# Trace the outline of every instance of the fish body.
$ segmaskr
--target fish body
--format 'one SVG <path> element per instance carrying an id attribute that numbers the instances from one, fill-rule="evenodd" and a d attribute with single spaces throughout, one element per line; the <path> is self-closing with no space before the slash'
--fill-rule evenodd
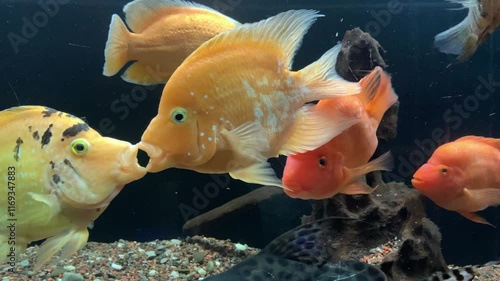
<path id="1" fill-rule="evenodd" d="M 390 154 L 386 154 L 374 160 L 369 162 L 378 145 L 376 133 L 379 124 L 386 110 L 399 99 L 392 88 L 390 78 L 380 67 L 376 67 L 371 73 L 360 81 L 362 88 L 360 94 L 349 96 L 332 98 L 319 101 L 315 109 L 326 112 L 339 112 L 345 116 L 362 120 L 360 122 L 352 126 L 317 149 L 303 153 L 288 156 L 283 174 L 283 181 L 286 194 L 293 198 L 310 199 L 328 199 L 338 193 L 349 194 L 363 194 L 370 193 L 374 190 L 363 181 L 363 176 L 372 171 L 390 169 L 392 164 Z"/>
<path id="2" fill-rule="evenodd" d="M 465 217 L 477 223 L 489 224 L 485 219 L 475 213 L 490 206 L 500 205 L 500 175 L 497 171 L 500 167 L 500 140 L 496 139 L 477 136 L 466 136 L 442 145 L 435 150 L 426 164 L 420 167 L 413 176 L 412 185 L 423 194 L 439 206 L 445 209 L 458 212 Z"/>
<path id="3" fill-rule="evenodd" d="M 135 61 L 125 72 L 121 77 L 128 82 L 143 85 L 164 84 L 179 65 L 186 58 L 203 43 L 219 33 L 233 28 L 241 24 L 240 23 L 206 6 L 192 2 L 180 0 L 136 0 L 129 3 L 124 7 L 125 21 L 133 33 L 129 32 L 123 21 L 116 14 L 112 16 L 108 38 L 105 50 L 105 61 L 103 72 L 104 76 L 112 76 L 119 72 L 128 61 Z"/>
<path id="4" fill-rule="evenodd" d="M 125 184 L 143 177 L 147 171 L 137 164 L 137 147 L 126 142 L 102 136 L 77 117 L 47 107 L 37 106 L 21 106 L 0 111 L 0 168 L 2 189 L 4 193 L 0 197 L 0 222 L 0 261 L 13 262 L 25 249 L 28 243 L 47 238 L 39 250 L 36 269 L 51 260 L 52 256 L 62 249 L 62 257 L 69 257 L 85 245 L 88 238 L 87 226 L 102 214 L 114 197 L 118 194 Z"/>
<path id="5" fill-rule="evenodd" d="M 321 236 L 324 235 L 322 225 L 327 223 L 331 220 L 338 220 L 338 218 L 331 218 L 312 224 L 300 226 L 285 233 L 274 240 L 260 252 L 256 255 L 245 260 L 223 273 L 204 279 L 208 281 L 302 281 L 310 280 L 323 281 L 343 280 L 350 281 L 360 280 L 375 281 L 383 281 L 388 279 L 384 273 L 376 267 L 359 261 L 348 261 L 328 262 L 329 256 L 328 252 L 321 242 Z"/>
<path id="6" fill-rule="evenodd" d="M 485 42 L 488 37 L 500 26 L 500 1 L 496 0 L 446 0 L 449 2 L 459 4 L 468 9 L 468 14 L 464 20 L 451 28 L 436 35 L 434 43 L 435 47 L 442 53 L 458 55 L 456 62 L 464 62 L 475 53 L 478 47 Z"/>
<path id="7" fill-rule="evenodd" d="M 313 10 L 292 10 L 253 24 L 245 24 L 218 35 L 203 44 L 180 65 L 165 86 L 160 102 L 157 116 L 152 120 L 143 134 L 139 145 L 150 157 L 148 172 L 158 172 L 172 167 L 188 169 L 205 173 L 229 173 L 233 178 L 256 184 L 282 186 L 267 161 L 268 158 L 302 152 L 316 148 L 360 120 L 314 111 L 312 106 L 304 104 L 310 101 L 359 92 L 358 83 L 347 82 L 332 76 L 335 61 L 333 49 L 326 52 L 319 60 L 296 72 L 290 70 L 294 55 L 308 29 L 319 15 Z"/>

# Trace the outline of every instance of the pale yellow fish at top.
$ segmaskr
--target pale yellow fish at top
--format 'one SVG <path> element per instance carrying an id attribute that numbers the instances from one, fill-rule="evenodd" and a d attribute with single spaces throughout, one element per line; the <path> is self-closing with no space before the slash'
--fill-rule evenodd
<path id="1" fill-rule="evenodd" d="M 291 10 L 253 24 L 245 24 L 218 35 L 205 43 L 188 57 L 174 73 L 163 89 L 158 112 L 145 131 L 139 145 L 151 158 L 147 168 L 149 172 L 158 172 L 171 167 L 183 168 L 205 173 L 229 173 L 233 178 L 252 183 L 282 187 L 282 183 L 276 176 L 266 159 L 282 154 L 286 155 L 315 149 L 360 120 L 339 115 L 316 112 L 307 102 L 338 96 L 359 93 L 359 84 L 345 81 L 335 75 L 335 51 L 331 49 L 315 62 L 299 71 L 291 71 L 293 58 L 307 31 L 320 15 L 314 10 Z"/>
<path id="2" fill-rule="evenodd" d="M 61 257 L 66 259 L 85 245 L 89 235 L 87 226 L 101 215 L 110 203 L 126 184 L 141 178 L 148 172 L 137 163 L 137 146 L 124 141 L 102 136 L 77 117 L 44 106 L 21 106 L 0 111 L 0 167 L 2 191 L 0 195 L 0 261 L 15 265 L 15 261 L 26 248 L 28 243 L 48 238 L 39 250 L 35 271 L 48 262 L 57 252 L 61 251 Z"/>
<path id="3" fill-rule="evenodd" d="M 104 76 L 112 76 L 116 74 L 130 61 L 135 61 L 125 72 L 121 77 L 127 82 L 144 85 L 161 84 L 166 83 L 171 75 L 184 59 L 203 43 L 221 32 L 232 29 L 240 23 L 211 8 L 197 3 L 180 0 L 136 0 L 124 6 L 125 21 L 133 33 L 129 32 L 120 17 L 116 14 L 112 16 L 105 52 L 105 61 L 103 72 Z"/>
<path id="4" fill-rule="evenodd" d="M 459 4 L 464 8 L 468 8 L 468 14 L 464 20 L 451 28 L 436 35 L 434 43 L 435 47 L 442 53 L 458 55 L 456 63 L 460 63 L 465 61 L 474 54 L 479 46 L 484 43 L 489 36 L 500 26 L 500 0 L 446 0 L 449 2 Z"/>

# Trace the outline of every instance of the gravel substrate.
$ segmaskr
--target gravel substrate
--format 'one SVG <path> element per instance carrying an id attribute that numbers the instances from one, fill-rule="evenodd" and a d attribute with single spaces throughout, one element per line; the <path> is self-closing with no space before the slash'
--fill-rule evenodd
<path id="1" fill-rule="evenodd" d="M 32 266 L 38 246 L 28 248 L 25 254 L 21 255 L 19 264 L 13 269 L 5 265 L 0 266 L 0 281 L 19 281 L 24 280 L 47 281 L 80 281 L 87 280 L 102 281 L 107 280 L 154 281 L 201 280 L 205 277 L 222 272 L 244 259 L 257 253 L 258 249 L 253 248 L 226 240 L 220 240 L 199 236 L 195 236 L 180 240 L 175 239 L 163 241 L 158 240 L 142 243 L 120 240 L 114 243 L 100 243 L 90 242 L 72 258 L 59 261 L 45 267 L 37 272 L 33 271 Z M 362 258 L 362 261 L 377 264 L 388 254 L 393 251 L 399 241 L 393 241 L 372 250 L 372 255 Z M 477 280 L 500 281 L 500 266 L 494 265 L 477 269 L 480 276 Z"/>

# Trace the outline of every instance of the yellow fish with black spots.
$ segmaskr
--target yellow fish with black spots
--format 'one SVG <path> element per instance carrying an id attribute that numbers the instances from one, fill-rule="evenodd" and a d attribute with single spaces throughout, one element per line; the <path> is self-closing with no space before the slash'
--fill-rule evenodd
<path id="1" fill-rule="evenodd" d="M 66 258 L 75 253 L 87 243 L 89 233 L 86 227 L 101 215 L 110 203 L 127 183 L 140 179 L 146 174 L 146 170 L 137 163 L 137 147 L 127 142 L 102 136 L 79 118 L 53 109 L 41 106 L 21 106 L 0 111 L 0 179 L 0 261 L 14 265 L 19 256 L 26 248 L 28 243 L 48 238 L 41 246 L 34 269 L 39 269 L 61 250 L 61 257 Z"/>

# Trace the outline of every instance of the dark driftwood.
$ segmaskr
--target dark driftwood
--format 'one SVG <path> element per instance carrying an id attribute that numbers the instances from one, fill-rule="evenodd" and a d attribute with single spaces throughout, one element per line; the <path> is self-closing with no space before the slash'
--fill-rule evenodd
<path id="1" fill-rule="evenodd" d="M 199 227 L 204 224 L 208 223 L 220 217 L 233 212 L 246 206 L 253 204 L 257 204 L 272 197 L 284 194 L 283 190 L 276 187 L 264 186 L 237 198 L 232 200 L 221 206 L 213 209 L 186 222 L 183 226 L 183 231 L 190 231 Z"/>

